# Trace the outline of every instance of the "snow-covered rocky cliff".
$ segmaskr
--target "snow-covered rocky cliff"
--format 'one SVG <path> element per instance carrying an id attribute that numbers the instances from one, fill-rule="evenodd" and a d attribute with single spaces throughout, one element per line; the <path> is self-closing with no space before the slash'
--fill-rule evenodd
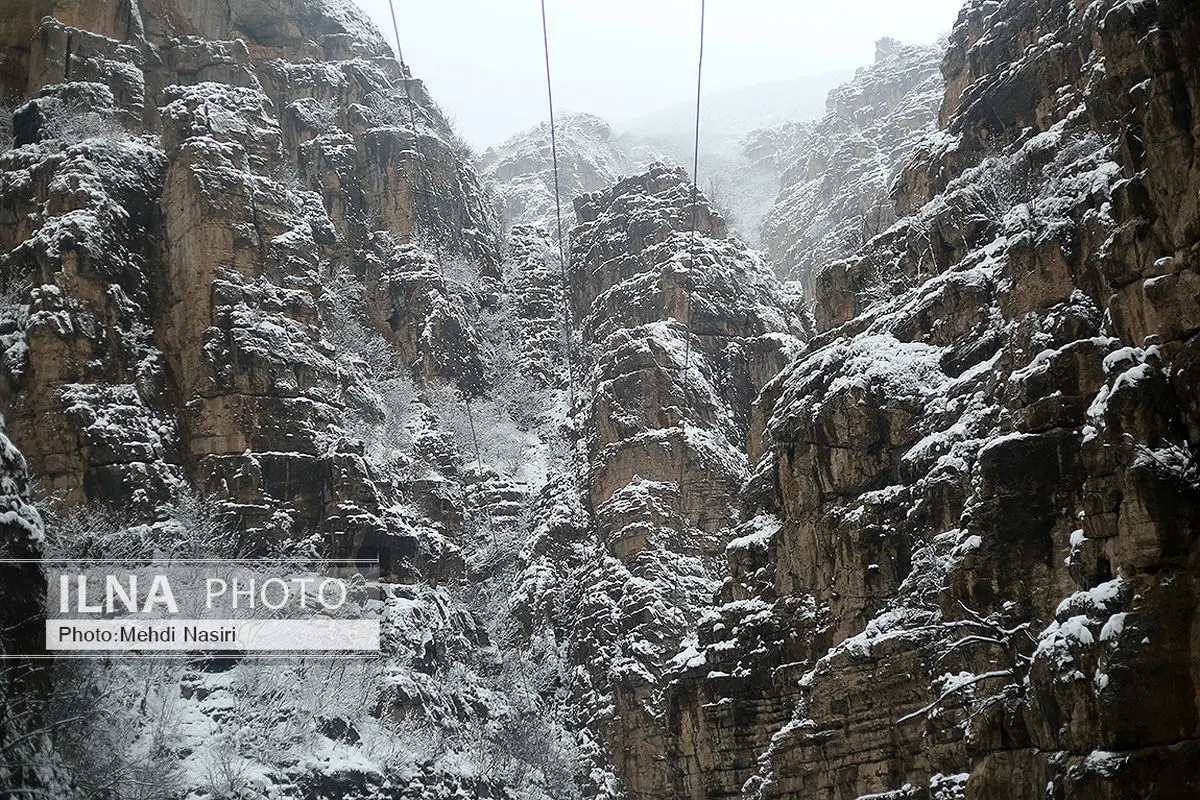
<path id="1" fill-rule="evenodd" d="M 698 626 L 665 699 L 676 793 L 694 797 L 1183 797 L 1198 785 L 1195 620 L 1198 527 L 1195 251 L 1200 228 L 1194 154 L 1200 46 L 1195 8 L 1178 2 L 973 2 L 963 8 L 944 57 L 940 130 L 915 143 L 891 185 L 896 222 L 847 258 L 814 266 L 815 337 L 755 401 L 743 536 L 730 544 L 720 601 Z M 828 165 L 830 185 L 848 185 L 860 162 Z"/>
<path id="2" fill-rule="evenodd" d="M 354 4 L 328 1 L 213 3 L 162 2 L 4 4 L 2 85 L 19 100 L 0 164 L 0 269 L 3 279 L 3 407 L 8 435 L 27 461 L 46 524 L 44 540 L 21 504 L 22 459 L 5 439 L 6 555 L 38 547 L 50 556 L 378 556 L 386 581 L 371 590 L 385 620 L 386 659 L 336 667 L 320 662 L 64 662 L 36 670 L 39 680 L 5 684 L 4 741 L 33 743 L 40 768 L 8 768 L 4 795 L 23 784 L 61 796 L 367 796 L 548 791 L 574 769 L 569 735 L 531 686 L 536 669 L 517 667 L 529 645 L 510 631 L 503 601 L 478 590 L 505 582 L 507 554 L 490 544 L 507 540 L 524 497 L 544 483 L 553 445 L 502 385 L 520 375 L 497 346 L 512 328 L 497 226 L 474 171 L 419 79 L 410 81 L 418 127 L 412 129 L 403 72 Z M 4 584 L 15 600 L 38 602 L 36 579 Z M 563 744 L 528 750 L 532 736 Z"/>
<path id="3" fill-rule="evenodd" d="M 1196 629 L 1198 376 L 1200 16 L 1185 0 L 969 0 L 943 52 L 884 43 L 876 63 L 835 93 L 824 121 L 756 133 L 742 155 L 771 171 L 794 163 L 768 225 L 767 245 L 808 288 L 808 332 L 768 260 L 729 234 L 718 203 L 673 167 L 643 165 L 594 118 L 564 120 L 564 199 L 573 223 L 562 265 L 552 231 L 547 131 L 539 129 L 483 155 L 484 172 L 503 189 L 504 220 L 437 106 L 352 5 L 338 0 L 0 2 L 0 86 L 14 99 L 10 140 L 0 159 L 0 396 L 7 439 L 0 440 L 3 556 L 378 556 L 384 575 L 362 591 L 384 618 L 384 655 L 367 661 L 19 661 L 0 678 L 0 792 L 72 797 L 619 798 L 1110 798 L 1187 796 L 1200 781 Z M 3 653 L 27 651 L 42 598 L 38 569 L 5 567 Z"/>

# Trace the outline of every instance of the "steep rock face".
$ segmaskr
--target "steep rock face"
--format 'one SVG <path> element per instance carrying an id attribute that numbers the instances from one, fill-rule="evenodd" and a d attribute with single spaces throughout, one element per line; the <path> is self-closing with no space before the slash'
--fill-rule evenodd
<path id="1" fill-rule="evenodd" d="M 336 341 L 346 322 L 333 314 L 330 283 L 343 272 L 361 287 L 357 315 L 394 345 L 396 363 L 479 391 L 481 377 L 476 348 L 454 288 L 437 271 L 442 259 L 465 259 L 497 274 L 497 246 L 475 177 L 450 151 L 448 129 L 416 81 L 411 88 L 418 105 L 418 164 L 399 72 L 375 32 L 340 6 L 308 3 L 274 21 L 284 9 L 258 3 L 207 9 L 183 5 L 122 5 L 130 26 L 111 20 L 89 31 L 70 26 L 78 7 L 40 22 L 29 50 L 8 49 L 9 77 L 23 75 L 28 102 L 14 114 L 14 147 L 4 154 L 6 223 L 2 232 L 7 285 L 27 288 L 28 312 L 8 348 L 10 433 L 39 474 L 70 503 L 98 499 L 148 520 L 181 481 L 235 500 L 229 510 L 250 536 L 337 535 L 350 507 L 382 518 L 379 490 L 352 454 L 330 455 L 328 443 L 351 417 L 371 413 L 362 370 L 343 366 L 361 342 Z M 419 239 L 432 254 L 411 248 Z"/>
<path id="2" fill-rule="evenodd" d="M 86 797 L 119 784 L 149 795 L 364 796 L 495 794 L 503 787 L 544 796 L 548 786 L 572 783 L 571 736 L 540 703 L 557 685 L 511 651 L 503 600 L 466 584 L 503 588 L 511 555 L 506 548 L 526 495 L 542 487 L 549 446 L 519 410 L 496 400 L 502 380 L 527 374 L 501 370 L 492 344 L 508 330 L 496 320 L 511 301 L 495 223 L 472 167 L 461 159 L 451 131 L 417 79 L 409 81 L 355 6 L 338 2 L 147 2 L 4 4 L 3 85 L 17 98 L 12 140 L 0 156 L 1 400 L 9 434 L 37 481 L 49 555 L 244 557 L 265 554 L 379 557 L 386 581 L 368 588 L 384 622 L 385 660 L 354 666 L 333 682 L 323 666 L 246 661 L 213 670 L 182 662 L 150 675 L 121 662 L 74 662 L 35 671 L 39 685 L 4 685 L 5 708 L 36 704 L 48 686 L 58 700 L 47 720 L 18 715 L 0 736 L 37 744 L 40 769 L 19 774 L 12 785 L 43 789 L 55 763 Z M 7 535 L 28 530 L 19 478 L 4 478 Z M 37 575 L 23 573 L 5 588 L 32 605 L 38 605 Z M 3 475 L 20 473 L 21 457 L 4 440 Z M 522 751 L 542 731 L 556 747 Z M 13 538 L 5 554 L 29 548 Z"/>
<path id="3" fill-rule="evenodd" d="M 752 400 L 795 350 L 795 319 L 783 309 L 780 286 L 759 255 L 726 236 L 723 219 L 698 195 L 692 237 L 692 189 L 684 173 L 657 166 L 605 190 L 581 196 L 574 205 L 579 224 L 571 233 L 570 298 L 579 353 L 575 419 L 583 438 L 574 458 L 575 483 L 583 485 L 583 509 L 541 507 L 526 559 L 524 601 L 532 610 L 559 607 L 550 622 L 567 642 L 567 662 L 573 670 L 567 684 L 590 741 L 583 751 L 591 763 L 588 794 L 658 797 L 669 790 L 672 765 L 658 757 L 664 747 L 662 673 L 717 586 L 715 579 L 747 470 L 744 449 Z"/>
<path id="4" fill-rule="evenodd" d="M 559 253 L 553 245 L 549 229 L 530 226 L 513 227 L 508 240 L 509 262 L 512 268 L 512 296 L 517 307 L 513 311 L 518 327 L 518 335 L 513 344 L 513 356 L 520 361 L 525 372 L 539 389 L 567 389 L 570 381 L 566 372 L 569 343 L 566 339 L 565 319 L 567 290 L 563 283 Z"/>
<path id="5" fill-rule="evenodd" d="M 919 144 L 895 183 L 898 222 L 852 257 L 820 269 L 815 280 L 816 337 L 758 399 L 752 425 L 751 519 L 726 549 L 727 577 L 717 606 L 669 679 L 669 726 L 679 794 L 696 797 L 1135 797 L 1184 796 L 1197 781 L 1196 595 L 1198 495 L 1194 296 L 1197 219 L 1194 155 L 1198 33 L 1195 12 L 1183 3 L 1060 2 L 968 2 L 944 58 L 943 130 Z"/>
<path id="6" fill-rule="evenodd" d="M 875 62 L 828 95 L 826 116 L 811 126 L 786 126 L 754 139 L 755 150 L 767 149 L 781 172 L 779 196 L 762 221 L 762 247 L 774 260 L 781 277 L 800 281 L 811 297 L 815 274 L 824 264 L 852 255 L 865 241 L 889 228 L 896 218 L 889 198 L 890 186 L 922 137 L 935 126 L 943 83 L 938 69 L 942 48 L 906 46 L 888 38 L 877 42 Z"/>

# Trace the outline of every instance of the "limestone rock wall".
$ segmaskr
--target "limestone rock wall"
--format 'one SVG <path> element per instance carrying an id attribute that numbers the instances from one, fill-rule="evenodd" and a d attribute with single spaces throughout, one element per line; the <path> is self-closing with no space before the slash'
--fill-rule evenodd
<path id="1" fill-rule="evenodd" d="M 147 521 L 182 482 L 226 498 L 237 526 L 251 538 L 351 537 L 342 552 L 377 551 L 390 530 L 381 510 L 398 487 L 380 486 L 354 452 L 337 452 L 336 439 L 356 417 L 373 415 L 369 371 L 415 369 L 424 379 L 457 381 L 468 394 L 483 390 L 482 369 L 468 318 L 480 301 L 460 278 L 471 271 L 499 275 L 498 241 L 474 173 L 453 151 L 448 127 L 418 81 L 412 81 L 418 124 L 414 143 L 401 73 L 372 27 L 340 4 L 117 4 L 116 19 L 95 20 L 73 5 L 39 21 L 27 47 L 9 46 L 5 76 L 30 100 L 14 112 L 14 145 L 4 155 L 4 277 L 14 298 L 29 304 L 8 344 L 7 414 L 12 436 L 43 480 L 67 502 L 102 501 Z M 344 519 L 364 512 L 377 518 L 368 544 L 347 532 Z M 378 335 L 393 346 L 395 354 L 365 352 Z"/>
<path id="2" fill-rule="evenodd" d="M 578 508 L 547 494 L 539 504 L 525 552 L 518 609 L 523 617 L 550 628 L 566 645 L 567 685 L 585 741 L 581 752 L 589 765 L 587 796 L 660 797 L 673 792 L 672 763 L 661 758 L 666 742 L 663 676 L 716 589 L 721 555 L 738 514 L 739 493 L 748 469 L 743 451 L 753 399 L 797 347 L 796 319 L 784 310 L 781 287 L 759 255 L 726 236 L 724 221 L 700 194 L 696 196 L 695 238 L 691 237 L 693 191 L 685 173 L 659 165 L 575 201 L 578 224 L 571 232 L 570 295 L 577 386 L 571 422 L 580 439 L 564 481 L 577 487 Z"/>
<path id="3" fill-rule="evenodd" d="M 1197 504 L 1193 282 L 1197 227 L 1192 147 L 1197 92 L 1195 10 L 1181 3 L 1058 2 L 968 2 L 943 60 L 942 130 L 919 143 L 894 184 L 896 223 L 847 260 L 827 264 L 816 274 L 814 304 L 818 333 L 755 402 L 744 536 L 730 542 L 717 619 L 697 627 L 697 646 L 667 679 L 677 793 L 693 797 L 1174 797 L 1194 792 L 1197 738 L 1194 630 Z"/>
<path id="4" fill-rule="evenodd" d="M 240 661 L 210 670 L 187 661 L 144 675 L 123 662 L 44 664 L 0 688 L 6 756 L 0 793 L 29 789 L 64 797 L 101 795 L 117 784 L 149 796 L 411 796 L 490 795 L 508 787 L 546 797 L 547 787 L 572 781 L 573 734 L 539 703 L 558 689 L 523 661 L 529 642 L 509 634 L 505 592 L 510 538 L 526 497 L 542 485 L 550 447 L 501 388 L 513 376 L 496 353 L 513 300 L 495 221 L 472 166 L 420 81 L 403 74 L 381 38 L 352 3 L 321 2 L 145 2 L 8 4 L 0 5 L 3 87 L 15 103 L 11 136 L 0 156 L 0 401 L 9 438 L 3 440 L 4 555 L 215 556 L 301 555 L 379 557 L 384 581 L 369 588 L 385 619 L 384 660 L 342 670 L 334 682 L 321 666 Z M 7 612 L 36 621 L 40 576 L 26 569 L 4 585 Z M 526 750 L 516 731 L 558 744 Z M 31 499 L 45 516 L 45 541 L 26 541 L 40 523 Z M 9 769 L 12 753 L 31 758 L 31 768 Z M 5 652 L 27 650 L 6 632 Z M 412 129 L 405 78 L 416 105 Z M 23 489 L 26 461 L 34 490 Z"/>

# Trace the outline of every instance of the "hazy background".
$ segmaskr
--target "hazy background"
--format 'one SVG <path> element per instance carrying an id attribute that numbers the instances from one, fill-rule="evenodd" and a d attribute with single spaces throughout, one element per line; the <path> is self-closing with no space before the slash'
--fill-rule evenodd
<path id="1" fill-rule="evenodd" d="M 836 2 L 805 0 L 712 0 L 707 6 L 703 92 L 708 95 L 764 83 L 809 78 L 802 83 L 824 91 L 874 59 L 874 41 L 887 35 L 908 43 L 928 43 L 951 29 L 962 0 L 843 0 Z M 539 0 L 394 0 L 405 58 L 417 76 L 426 81 L 434 97 L 455 118 L 462 133 L 477 147 L 491 145 L 542 121 L 547 114 Z M 606 117 L 618 127 L 657 111 L 694 102 L 700 0 L 547 0 L 547 10 L 556 111 L 588 111 Z M 374 19 L 390 42 L 392 30 L 387 0 L 356 0 Z"/>

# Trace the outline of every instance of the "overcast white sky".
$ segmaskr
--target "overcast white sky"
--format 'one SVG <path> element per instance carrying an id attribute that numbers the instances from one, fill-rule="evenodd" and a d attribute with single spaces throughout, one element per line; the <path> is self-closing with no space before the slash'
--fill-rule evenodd
<path id="1" fill-rule="evenodd" d="M 456 117 L 460 130 L 478 147 L 493 144 L 547 117 L 539 0 L 394 0 L 404 54 L 415 75 L 425 80 L 440 105 Z M 704 93 L 862 66 L 873 61 L 875 40 L 888 35 L 908 43 L 926 43 L 949 31 L 963 0 L 711 0 L 707 5 L 704 75 Z M 616 123 L 694 98 L 700 0 L 546 0 L 556 111 L 590 111 Z M 387 0 L 357 0 L 373 17 L 390 42 L 393 36 Z"/>

